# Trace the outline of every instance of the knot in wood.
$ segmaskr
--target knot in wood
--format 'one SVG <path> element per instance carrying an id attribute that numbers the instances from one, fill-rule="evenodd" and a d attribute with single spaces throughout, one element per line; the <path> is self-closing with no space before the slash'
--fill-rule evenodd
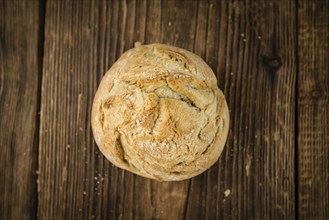
<path id="1" fill-rule="evenodd" d="M 270 70 L 272 72 L 277 72 L 280 68 L 282 65 L 282 61 L 280 57 L 276 55 L 272 55 L 274 56 L 263 56 L 262 58 L 262 62 L 265 67 L 266 68 Z"/>

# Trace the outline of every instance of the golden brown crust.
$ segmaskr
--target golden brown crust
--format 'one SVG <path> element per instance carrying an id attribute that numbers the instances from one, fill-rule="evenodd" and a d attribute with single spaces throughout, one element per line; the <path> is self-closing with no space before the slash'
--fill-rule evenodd
<path id="1" fill-rule="evenodd" d="M 206 63 L 198 56 L 185 50 L 167 45 L 159 44 L 142 45 L 125 52 L 106 74 L 102 80 L 95 97 L 92 112 L 92 124 L 95 140 L 104 156 L 117 166 L 146 177 L 164 181 L 183 180 L 199 174 L 207 169 L 217 161 L 223 149 L 227 137 L 229 121 L 229 114 L 224 95 L 218 88 L 215 75 Z"/>

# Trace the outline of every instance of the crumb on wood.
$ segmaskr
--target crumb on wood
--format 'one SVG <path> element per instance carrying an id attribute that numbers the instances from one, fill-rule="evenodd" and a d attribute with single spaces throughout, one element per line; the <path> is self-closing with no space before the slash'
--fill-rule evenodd
<path id="1" fill-rule="evenodd" d="M 138 41 L 134 43 L 134 47 L 136 48 L 141 46 L 142 45 L 140 41 Z"/>
<path id="2" fill-rule="evenodd" d="M 246 172 L 246 176 L 248 177 L 250 172 L 251 161 L 251 157 L 248 153 L 246 160 L 246 164 L 245 168 Z"/>
<path id="3" fill-rule="evenodd" d="M 226 189 L 224 192 L 225 197 L 228 197 L 230 195 L 231 191 L 230 189 Z"/>

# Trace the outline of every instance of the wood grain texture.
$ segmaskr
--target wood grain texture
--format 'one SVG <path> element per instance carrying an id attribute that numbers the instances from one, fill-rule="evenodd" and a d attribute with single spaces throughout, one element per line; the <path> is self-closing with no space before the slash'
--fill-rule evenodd
<path id="1" fill-rule="evenodd" d="M 299 1 L 298 12 L 298 58 L 299 62 L 298 93 L 298 168 L 298 183 L 299 187 L 298 204 L 298 214 L 301 219 L 329 219 L 329 76 L 328 72 L 329 66 L 329 1 L 309 1 L 303 0 Z"/>
<path id="2" fill-rule="evenodd" d="M 295 7 L 293 2 L 283 1 L 225 2 L 209 1 L 207 14 L 206 39 L 197 41 L 195 52 L 204 51 L 206 62 L 217 72 L 220 88 L 224 89 L 231 112 L 231 128 L 226 148 L 218 163 L 204 174 L 192 179 L 187 209 L 187 218 L 201 218 L 214 219 L 235 218 L 244 219 L 248 217 L 252 219 L 291 219 L 295 216 L 294 197 L 294 128 L 296 67 L 295 48 L 295 33 L 294 29 Z M 223 193 L 230 189 L 230 193 L 227 197 Z"/>
<path id="3" fill-rule="evenodd" d="M 32 1 L 23 0 L 21 1 L 0 1 L 0 159 L 0 219 L 31 219 L 35 218 L 36 212 L 36 183 L 37 153 L 38 117 L 39 75 L 40 60 L 38 59 L 39 21 L 40 17 L 39 12 L 39 1 Z"/>
<path id="4" fill-rule="evenodd" d="M 45 41 L 41 109 L 41 118 L 39 156 L 38 214 L 41 219 L 57 218 L 138 219 L 238 219 L 293 219 L 295 215 L 294 163 L 295 155 L 295 133 L 296 37 L 296 4 L 292 1 L 195 1 L 119 0 L 113 1 L 48 1 L 46 6 Z M 226 147 L 218 163 L 204 173 L 190 180 L 178 182 L 157 182 L 140 177 L 112 166 L 100 153 L 93 140 L 90 124 L 91 108 L 94 95 L 102 76 L 122 53 L 133 46 L 134 41 L 166 43 L 193 51 L 204 59 L 217 74 L 219 87 L 224 91 L 231 111 L 230 133 Z"/>

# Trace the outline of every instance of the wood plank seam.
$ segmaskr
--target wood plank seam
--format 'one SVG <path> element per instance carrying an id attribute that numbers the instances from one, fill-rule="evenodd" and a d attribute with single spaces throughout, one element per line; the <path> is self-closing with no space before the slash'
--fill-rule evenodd
<path id="1" fill-rule="evenodd" d="M 299 218 L 299 213 L 298 215 L 299 207 L 299 187 L 298 189 L 299 182 L 298 184 L 299 179 L 298 174 L 299 169 L 298 154 L 299 150 L 298 145 L 298 137 L 299 129 L 298 118 L 298 114 L 299 108 L 298 110 L 299 92 L 299 66 L 298 45 L 298 27 L 299 29 L 298 12 L 299 4 L 298 0 L 295 0 L 295 6 L 296 4 L 295 11 L 295 29 L 296 37 L 295 41 L 296 43 L 295 47 L 296 67 L 296 72 L 295 93 L 295 135 L 294 139 L 295 143 L 295 156 L 294 161 L 295 171 L 294 175 L 295 185 L 295 202 L 294 200 L 295 206 L 295 219 L 298 220 Z"/>
<path id="2" fill-rule="evenodd" d="M 37 165 L 35 187 L 35 198 L 36 202 L 35 215 L 37 219 L 37 215 L 39 206 L 39 199 L 38 195 L 39 191 L 38 186 L 39 188 L 38 182 L 39 184 L 39 155 L 40 135 L 41 137 L 40 130 L 41 111 L 42 83 L 42 78 L 44 52 L 45 26 L 46 0 L 39 0 L 39 22 L 38 43 L 38 68 L 39 66 L 38 73 L 38 89 L 37 108 L 36 123 L 35 146 L 37 146 L 36 157 Z"/>

